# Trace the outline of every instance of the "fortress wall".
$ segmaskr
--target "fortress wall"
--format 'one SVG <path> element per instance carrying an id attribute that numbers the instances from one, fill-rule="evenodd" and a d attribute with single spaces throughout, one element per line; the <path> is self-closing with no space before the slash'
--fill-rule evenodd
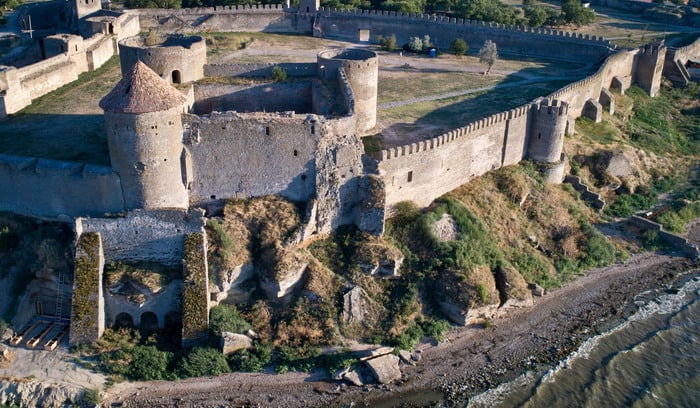
<path id="1" fill-rule="evenodd" d="M 115 31 L 116 36 L 117 34 L 117 41 L 132 36 L 138 35 L 141 29 L 138 16 L 132 15 L 128 13 L 124 13 L 117 17 Z"/>
<path id="2" fill-rule="evenodd" d="M 204 225 L 203 211 L 199 210 L 184 211 L 180 210 L 136 210 L 126 213 L 125 217 L 113 218 L 79 218 L 74 222 L 77 236 L 87 232 L 98 232 L 101 236 L 104 249 L 105 262 L 128 261 L 126 262 L 152 261 L 170 265 L 178 265 L 182 262 L 184 235 L 190 233 L 200 233 Z"/>
<path id="3" fill-rule="evenodd" d="M 123 211 L 124 207 L 119 176 L 111 168 L 77 163 L 0 154 L 0 211 L 7 211 L 23 215 L 52 218 L 63 216 L 73 217 L 86 215 L 95 216 Z"/>
<path id="4" fill-rule="evenodd" d="M 317 24 L 318 31 L 314 35 L 353 41 L 357 41 L 359 29 L 368 30 L 373 38 L 379 35 L 388 36 L 395 34 L 400 44 L 406 41 L 411 36 L 429 35 L 438 47 L 445 48 L 456 38 L 463 38 L 470 44 L 473 50 L 478 49 L 485 40 L 492 40 L 497 44 L 500 53 L 531 57 L 545 57 L 554 59 L 589 62 L 601 60 L 616 46 L 600 37 L 548 29 L 537 29 L 526 27 L 511 27 L 493 23 L 486 23 L 443 17 L 436 17 L 424 15 L 410 15 L 401 13 L 382 11 L 353 10 L 347 11 L 323 9 Z"/>
<path id="5" fill-rule="evenodd" d="M 87 63 L 89 71 L 92 71 L 100 67 L 116 54 L 115 44 L 111 37 L 100 34 L 98 34 L 85 41 Z"/>
<path id="6" fill-rule="evenodd" d="M 259 196 L 269 194 L 278 194 L 295 201 L 307 201 L 314 195 L 316 174 L 314 160 L 319 138 L 318 124 L 305 120 L 307 115 L 281 114 L 255 114 L 245 115 L 229 112 L 225 113 L 213 113 L 207 116 L 183 115 L 184 126 L 190 129 L 186 132 L 185 144 L 192 157 L 192 172 L 194 180 L 190 187 L 190 204 L 200 204 L 223 198 Z"/>
<path id="7" fill-rule="evenodd" d="M 238 32 L 308 32 L 311 28 L 310 23 L 306 29 L 298 30 L 294 23 L 298 17 L 287 14 L 281 5 L 258 5 L 254 6 L 228 6 L 201 8 L 188 8 L 172 10 L 160 9 L 150 9 L 128 10 L 127 13 L 138 16 L 141 29 L 145 31 L 155 30 L 167 32 L 198 32 L 205 31 Z"/>
<path id="8" fill-rule="evenodd" d="M 307 113 L 312 112 L 311 100 L 312 82 L 304 80 L 290 82 L 272 83 L 252 86 L 220 85 L 196 84 L 195 89 L 195 101 L 193 112 L 197 114 L 206 114 L 214 111 L 223 112 L 229 111 L 248 112 L 276 112 L 293 111 L 301 113 Z"/>
<path id="9" fill-rule="evenodd" d="M 689 58 L 700 58 L 700 37 L 692 43 L 684 47 L 672 49 L 669 50 L 669 53 L 672 54 L 673 60 L 680 60 L 682 64 L 686 64 Z"/>
<path id="10" fill-rule="evenodd" d="M 526 146 L 530 123 L 529 120 L 531 105 L 525 105 L 506 112 L 508 119 L 502 161 L 503 166 L 513 165 L 518 163 L 526 156 Z"/>
<path id="11" fill-rule="evenodd" d="M 386 206 L 390 207 L 401 201 L 408 200 L 414 201 L 420 206 L 427 206 L 434 199 L 487 172 L 501 167 L 505 156 L 509 163 L 522 156 L 525 146 L 518 146 L 519 140 L 524 143 L 525 135 L 514 137 L 511 142 L 506 143 L 506 132 L 509 126 L 508 119 L 510 112 L 504 112 L 473 122 L 466 126 L 446 133 L 432 139 L 382 151 L 382 158 L 379 164 L 379 171 L 386 183 Z M 520 116 L 527 115 L 528 107 L 523 107 L 513 112 L 515 128 L 522 128 L 525 120 Z"/>
<path id="12" fill-rule="evenodd" d="M 204 67 L 204 77 L 235 77 L 258 78 L 271 78 L 273 67 L 278 66 L 284 70 L 288 77 L 305 77 L 317 75 L 317 67 L 316 63 L 293 63 L 267 64 L 263 63 L 255 64 L 206 64 Z"/>

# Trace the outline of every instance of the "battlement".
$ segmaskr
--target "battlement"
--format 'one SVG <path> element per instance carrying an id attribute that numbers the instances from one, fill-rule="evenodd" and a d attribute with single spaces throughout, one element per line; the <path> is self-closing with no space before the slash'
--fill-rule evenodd
<path id="1" fill-rule="evenodd" d="M 647 44 L 640 48 L 640 54 L 642 54 L 650 56 L 658 56 L 660 51 L 666 46 L 664 46 L 664 42 L 662 39 L 661 41 L 657 41 Z"/>
<path id="2" fill-rule="evenodd" d="M 568 111 L 568 103 L 554 99 L 550 101 L 549 99 L 543 99 L 539 101 L 532 104 L 532 108 L 533 112 L 537 112 L 541 114 L 545 113 L 551 115 L 553 114 L 558 116 L 562 116 L 567 115 Z"/>
<path id="3" fill-rule="evenodd" d="M 161 15 L 165 12 L 170 15 L 190 15 L 213 14 L 224 14 L 247 13 L 253 12 L 257 13 L 262 12 L 273 12 L 277 13 L 281 12 L 288 11 L 282 4 L 258 4 L 256 5 L 236 5 L 224 6 L 204 7 L 192 8 L 170 9 L 143 9 L 127 10 L 126 13 L 140 15 Z"/>
<path id="4" fill-rule="evenodd" d="M 368 10 L 354 9 L 348 10 L 322 7 L 319 11 L 320 14 L 329 17 L 333 16 L 344 17 L 358 17 L 374 19 L 403 20 L 414 22 L 427 22 L 455 26 L 468 26 L 480 28 L 500 30 L 517 33 L 542 35 L 596 43 L 615 49 L 615 45 L 601 36 L 592 35 L 544 28 L 534 28 L 527 26 L 511 26 L 498 23 L 462 19 L 424 14 L 416 14 L 382 10 Z"/>

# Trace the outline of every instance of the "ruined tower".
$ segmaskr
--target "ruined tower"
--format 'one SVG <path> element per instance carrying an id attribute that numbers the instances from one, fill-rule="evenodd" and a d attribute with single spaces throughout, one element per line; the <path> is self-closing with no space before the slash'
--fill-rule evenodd
<path id="1" fill-rule="evenodd" d="M 100 106 L 105 112 L 106 129 L 112 167 L 117 171 L 120 177 L 126 209 L 188 208 L 188 195 L 183 182 L 181 159 L 183 151 L 181 114 L 187 105 L 185 96 L 168 84 L 139 60 L 133 67 L 118 83 L 113 90 L 100 101 Z"/>
<path id="2" fill-rule="evenodd" d="M 375 52 L 363 49 L 345 49 L 340 51 L 334 50 L 324 51 L 318 54 L 317 61 L 319 76 L 324 79 L 333 79 L 337 78 L 342 81 L 346 79 L 351 88 L 354 102 L 354 112 L 357 117 L 357 130 L 362 135 L 367 134 L 376 124 L 378 73 L 378 58 Z M 339 74 L 342 69 L 343 74 Z"/>
<path id="3" fill-rule="evenodd" d="M 80 19 L 95 12 L 96 11 L 101 10 L 101 0 L 72 0 L 72 7 L 74 15 L 76 19 Z"/>
<path id="4" fill-rule="evenodd" d="M 567 124 L 568 118 L 568 106 L 567 102 L 554 100 L 550 102 L 546 99 L 533 104 L 530 111 L 531 117 L 531 122 L 529 134 L 529 139 L 527 147 L 527 158 L 537 161 L 549 163 L 555 163 L 560 161 Z"/>
<path id="5" fill-rule="evenodd" d="M 634 82 L 638 84 L 641 88 L 648 92 L 651 97 L 655 97 L 658 93 L 661 84 L 661 80 L 666 52 L 667 50 L 662 41 L 644 45 L 635 57 Z"/>

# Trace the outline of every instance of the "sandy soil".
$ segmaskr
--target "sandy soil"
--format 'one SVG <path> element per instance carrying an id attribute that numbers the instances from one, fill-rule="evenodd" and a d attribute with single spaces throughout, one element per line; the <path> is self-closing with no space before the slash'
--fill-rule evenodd
<path id="1" fill-rule="evenodd" d="M 644 254 L 633 257 L 624 264 L 592 270 L 577 280 L 536 300 L 535 306 L 525 309 L 512 310 L 497 318 L 493 327 L 487 329 L 468 327 L 453 330 L 441 344 L 420 344 L 423 359 L 416 367 L 405 366 L 403 378 L 398 385 L 351 387 L 324 381 L 323 374 L 288 373 L 283 375 L 235 373 L 214 378 L 203 378 L 172 382 L 122 383 L 110 389 L 106 399 L 107 403 L 120 402 L 126 407 L 168 407 L 275 406 L 279 407 L 342 406 L 352 402 L 356 406 L 397 406 L 401 404 L 423 405 L 444 396 L 450 399 L 460 399 L 509 380 L 535 364 L 555 362 L 570 352 L 584 339 L 593 334 L 602 322 L 632 313 L 631 301 L 637 293 L 668 284 L 684 271 L 698 267 L 698 262 L 674 257 Z"/>

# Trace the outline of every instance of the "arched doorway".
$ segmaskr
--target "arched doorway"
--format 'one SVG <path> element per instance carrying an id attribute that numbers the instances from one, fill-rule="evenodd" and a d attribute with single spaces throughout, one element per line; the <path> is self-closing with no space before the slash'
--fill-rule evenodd
<path id="1" fill-rule="evenodd" d="M 152 312 L 145 312 L 141 315 L 140 322 L 140 329 L 142 333 L 147 334 L 153 333 L 157 331 L 159 327 L 158 324 L 158 318 L 156 314 Z"/>
<path id="2" fill-rule="evenodd" d="M 179 70 L 175 70 L 173 71 L 172 72 L 172 83 L 177 84 L 181 83 L 181 74 Z"/>
<path id="3" fill-rule="evenodd" d="M 130 328 L 134 327 L 134 322 L 133 318 L 129 313 L 123 312 L 116 315 L 113 327 L 117 329 L 124 328 Z"/>

